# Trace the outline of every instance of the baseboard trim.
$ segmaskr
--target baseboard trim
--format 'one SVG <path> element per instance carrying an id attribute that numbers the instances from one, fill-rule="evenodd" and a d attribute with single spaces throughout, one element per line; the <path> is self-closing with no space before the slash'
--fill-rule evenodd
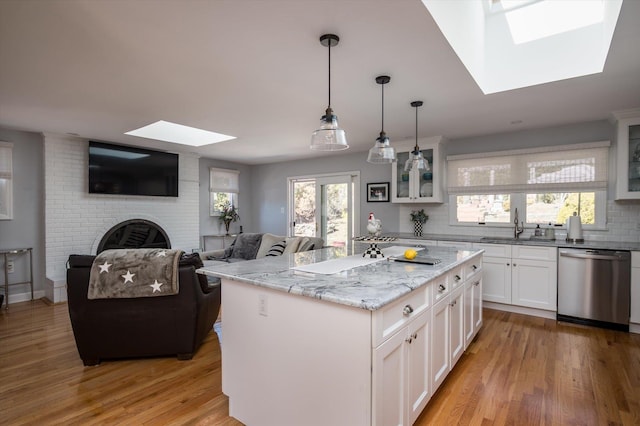
<path id="1" fill-rule="evenodd" d="M 550 319 L 556 319 L 556 312 L 533 308 L 519 306 L 513 305 L 509 305 L 493 302 L 483 301 L 483 306 L 489 308 L 502 311 L 510 312 L 532 316 L 545 318 Z"/>

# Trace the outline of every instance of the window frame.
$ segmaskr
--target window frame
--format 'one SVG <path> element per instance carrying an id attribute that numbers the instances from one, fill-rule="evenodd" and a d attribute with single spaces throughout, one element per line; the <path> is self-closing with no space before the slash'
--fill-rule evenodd
<path id="1" fill-rule="evenodd" d="M 0 205 L 4 204 L 6 207 L 5 211 L 0 211 L 0 220 L 13 220 L 13 169 L 12 171 L 13 163 L 13 143 L 0 141 L 0 166 L 4 165 L 5 169 L 0 169 L 0 180 L 6 181 L 6 191 L 0 193 L 0 197 L 3 197 L 3 201 Z"/>
<path id="2" fill-rule="evenodd" d="M 583 224 L 585 230 L 607 230 L 607 213 L 608 165 L 610 157 L 610 141 L 586 143 L 473 154 L 453 155 L 447 157 L 449 204 L 449 224 L 456 226 L 509 228 L 514 227 L 515 211 L 517 207 L 519 220 L 523 222 L 526 228 L 535 228 L 539 223 L 526 222 L 527 212 L 526 198 L 528 194 L 561 193 L 594 193 L 595 224 Z M 562 159 L 564 155 L 571 158 L 582 156 L 579 152 L 593 149 L 594 153 L 593 181 L 585 181 L 582 174 L 572 181 L 529 182 L 529 169 L 523 168 L 523 164 L 531 164 L 531 157 L 544 158 L 545 155 L 556 155 Z M 492 195 L 504 194 L 510 197 L 510 223 L 488 222 L 459 222 L 457 216 L 457 196 Z M 460 183 L 460 172 L 487 165 L 491 168 L 503 164 L 515 171 L 508 180 L 478 186 L 478 181 L 474 180 L 472 186 L 466 181 Z M 450 165 L 452 160 L 457 167 Z M 602 152 L 606 147 L 606 153 Z"/>
<path id="3" fill-rule="evenodd" d="M 215 217 L 221 216 L 222 212 L 216 209 L 214 202 L 217 199 L 216 194 L 221 193 L 227 194 L 231 200 L 231 204 L 235 206 L 238 211 L 239 209 L 239 179 L 240 171 L 232 169 L 227 169 L 210 167 L 209 186 L 209 210 L 210 216 Z M 216 185 L 214 177 L 217 172 L 224 175 L 232 177 L 231 180 L 236 180 L 228 182 L 228 185 Z"/>

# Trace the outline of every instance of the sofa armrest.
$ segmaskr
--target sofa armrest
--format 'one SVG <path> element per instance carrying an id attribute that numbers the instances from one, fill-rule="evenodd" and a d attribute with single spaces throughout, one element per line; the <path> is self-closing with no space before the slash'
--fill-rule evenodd
<path id="1" fill-rule="evenodd" d="M 213 250 L 201 252 L 199 254 L 203 262 L 207 260 L 216 259 L 223 259 L 225 256 L 225 249 L 215 249 L 217 250 Z"/>

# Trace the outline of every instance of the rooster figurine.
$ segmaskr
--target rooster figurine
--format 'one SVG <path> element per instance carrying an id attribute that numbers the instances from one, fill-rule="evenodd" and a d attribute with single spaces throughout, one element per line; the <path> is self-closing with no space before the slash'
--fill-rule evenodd
<path id="1" fill-rule="evenodd" d="M 380 219 L 376 219 L 373 213 L 371 212 L 370 212 L 367 226 L 367 230 L 371 236 L 372 235 L 378 237 L 381 235 L 382 229 L 382 224 Z"/>

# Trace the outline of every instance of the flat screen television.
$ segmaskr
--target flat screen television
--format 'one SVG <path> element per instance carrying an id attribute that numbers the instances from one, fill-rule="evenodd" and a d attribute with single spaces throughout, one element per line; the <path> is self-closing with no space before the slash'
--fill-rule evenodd
<path id="1" fill-rule="evenodd" d="M 178 197 L 178 154 L 164 152 L 101 142 L 89 141 L 89 193 L 174 197 Z"/>

